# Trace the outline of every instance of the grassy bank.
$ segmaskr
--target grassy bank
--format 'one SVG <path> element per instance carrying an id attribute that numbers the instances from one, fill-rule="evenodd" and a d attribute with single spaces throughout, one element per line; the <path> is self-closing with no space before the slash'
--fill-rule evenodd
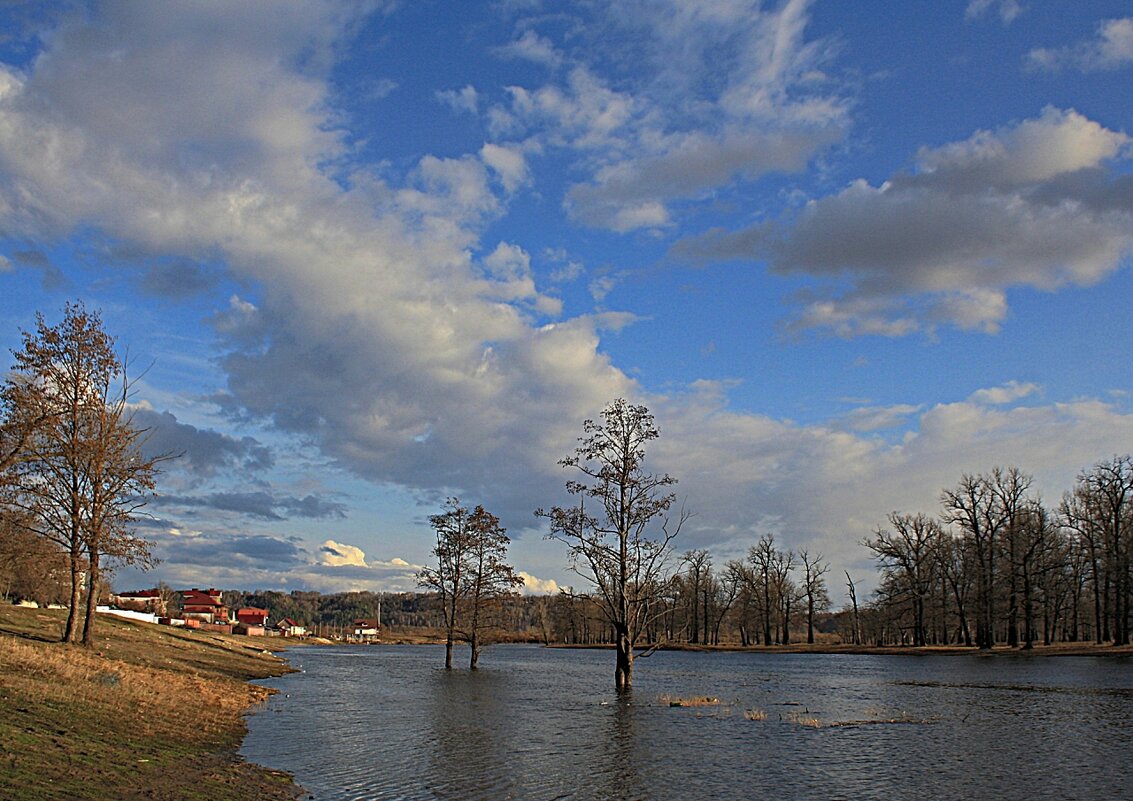
<path id="1" fill-rule="evenodd" d="M 268 695 L 265 689 L 248 684 L 249 679 L 278 675 L 289 670 L 280 658 L 261 651 L 262 640 L 186 631 L 99 616 L 94 649 L 59 644 L 64 612 L 0 606 L 0 798 L 16 801 L 53 801 L 57 799 L 122 799 L 214 800 L 295 799 L 298 791 L 288 775 L 243 762 L 236 754 L 245 732 L 243 713 Z"/>

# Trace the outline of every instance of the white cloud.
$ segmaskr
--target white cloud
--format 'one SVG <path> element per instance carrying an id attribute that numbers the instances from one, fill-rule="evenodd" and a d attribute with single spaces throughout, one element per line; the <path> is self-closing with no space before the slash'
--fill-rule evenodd
<path id="1" fill-rule="evenodd" d="M 523 59 L 551 67 L 555 67 L 562 63 L 563 58 L 551 41 L 532 30 L 525 30 L 518 39 L 508 45 L 496 48 L 496 53 L 502 57 Z"/>
<path id="2" fill-rule="evenodd" d="M 1111 274 L 1133 250 L 1133 185 L 1110 166 L 1129 160 L 1131 138 L 1123 133 L 1109 130 L 1073 111 L 1048 108 L 1038 117 L 995 131 L 982 131 L 963 141 L 919 151 L 917 172 L 897 174 L 878 187 L 858 180 L 836 194 L 809 202 L 790 223 L 763 223 L 738 232 L 715 232 L 677 244 L 674 252 L 699 259 L 732 258 L 768 259 L 778 273 L 811 275 L 840 289 L 803 296 L 804 307 L 794 327 L 826 329 L 843 336 L 870 334 L 898 336 L 948 323 L 967 330 L 996 331 L 1008 312 L 1006 291 L 1019 285 L 1050 290 L 1067 285 L 1090 285 Z"/>
<path id="3" fill-rule="evenodd" d="M 978 404 L 1003 405 L 1012 403 L 1040 392 L 1041 388 L 1037 384 L 1012 381 L 998 387 L 977 390 L 969 396 L 969 401 Z"/>
<path id="4" fill-rule="evenodd" d="M 969 21 L 983 17 L 990 11 L 994 11 L 1004 24 L 1010 24 L 1024 12 L 1024 6 L 1017 0 L 970 0 L 965 10 L 965 19 Z"/>
<path id="5" fill-rule="evenodd" d="M 467 85 L 459 90 L 448 90 L 436 92 L 436 96 L 438 100 L 458 112 L 476 113 L 478 109 L 479 97 L 477 90 L 471 85 Z"/>
<path id="6" fill-rule="evenodd" d="M 525 581 L 521 589 L 521 593 L 529 595 L 542 595 L 555 594 L 559 592 L 560 588 L 557 582 L 553 579 L 541 579 L 526 572 L 522 571 L 517 571 L 517 575 Z"/>
<path id="7" fill-rule="evenodd" d="M 721 186 L 756 180 L 769 173 L 798 171 L 843 135 L 847 107 L 821 69 L 834 50 L 829 41 L 806 41 L 810 0 L 791 0 L 773 11 L 752 0 L 707 5 L 663 1 L 615 3 L 605 8 L 602 26 L 580 26 L 577 46 L 568 53 L 556 53 L 556 62 L 570 65 L 537 88 L 510 86 L 511 103 L 489 110 L 492 134 L 500 139 L 509 136 L 538 141 L 541 147 L 579 151 L 591 176 L 570 188 L 566 203 L 571 214 L 586 225 L 621 232 L 670 226 L 675 201 L 700 199 Z M 593 68 L 607 55 L 639 64 L 636 76 L 611 86 Z M 541 40 L 528 29 L 522 40 L 532 47 Z M 607 28 L 621 35 L 597 34 Z"/>
<path id="8" fill-rule="evenodd" d="M 521 187 L 529 184 L 531 180 L 526 158 L 521 148 L 496 145 L 491 143 L 486 143 L 480 151 L 480 155 L 484 162 L 497 174 L 507 193 L 511 194 Z"/>
<path id="9" fill-rule="evenodd" d="M 318 553 L 318 563 L 332 567 L 353 566 L 367 567 L 364 552 L 358 547 L 339 543 L 328 539 L 321 544 Z"/>
<path id="10" fill-rule="evenodd" d="M 1062 48 L 1043 48 L 1032 50 L 1027 57 L 1027 66 L 1037 70 L 1058 71 L 1064 69 L 1072 69 L 1085 72 L 1114 70 L 1133 65 L 1133 17 L 1104 20 L 1099 24 L 1095 38 Z"/>

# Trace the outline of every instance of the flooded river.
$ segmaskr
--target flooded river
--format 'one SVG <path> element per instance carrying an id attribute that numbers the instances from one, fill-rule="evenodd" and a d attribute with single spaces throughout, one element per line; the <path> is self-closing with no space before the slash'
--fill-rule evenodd
<path id="1" fill-rule="evenodd" d="M 388 799 L 463 801 L 602 801 L 827 800 L 942 801 L 948 800 L 1133 799 L 1133 663 L 1126 659 L 951 656 L 892 656 L 663 652 L 635 662 L 635 688 L 627 699 L 614 694 L 612 652 L 500 645 L 484 651 L 481 670 L 444 672 L 442 648 L 429 646 L 355 646 L 296 649 L 287 655 L 302 672 L 263 682 L 281 691 L 251 717 L 242 755 L 253 762 L 289 770 L 317 801 Z"/>

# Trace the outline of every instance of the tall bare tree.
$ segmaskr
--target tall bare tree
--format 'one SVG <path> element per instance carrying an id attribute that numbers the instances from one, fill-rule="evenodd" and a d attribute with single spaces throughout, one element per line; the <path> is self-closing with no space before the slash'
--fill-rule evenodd
<path id="1" fill-rule="evenodd" d="M 688 632 L 688 642 L 695 644 L 701 641 L 700 632 L 704 631 L 704 642 L 707 642 L 709 634 L 708 628 L 709 604 L 708 592 L 711 581 L 712 562 L 709 552 L 703 549 L 687 551 L 682 559 L 687 566 L 684 576 L 682 599 L 684 603 Z M 703 616 L 703 629 L 700 625 Z"/>
<path id="2" fill-rule="evenodd" d="M 76 641 L 84 580 L 89 587 L 82 639 L 86 645 L 93 642 L 94 610 L 104 558 L 125 562 L 151 563 L 149 543 L 133 533 L 133 522 L 153 492 L 158 460 L 142 455 L 144 432 L 133 426 L 128 407 L 129 386 L 112 337 L 104 330 L 100 315 L 79 304 L 67 304 L 61 323 L 52 327 L 38 314 L 35 332 L 23 332 L 23 348 L 14 352 L 15 366 L 1 393 L 6 429 L 20 432 L 21 449 L 8 462 L 4 477 L 6 501 L 19 524 L 66 551 L 71 577 L 70 605 L 63 641 Z"/>
<path id="3" fill-rule="evenodd" d="M 437 561 L 436 566 L 424 568 L 418 575 L 418 585 L 437 592 L 442 608 L 446 635 L 445 668 L 451 671 L 453 664 L 453 651 L 463 611 L 470 588 L 468 577 L 468 563 L 472 549 L 474 536 L 471 525 L 471 514 L 458 498 L 451 498 L 446 501 L 443 512 L 429 518 L 436 535 L 436 543 L 432 552 Z"/>
<path id="4" fill-rule="evenodd" d="M 470 669 L 477 670 L 480 653 L 487 634 L 496 623 L 493 616 L 505 598 L 515 597 L 517 588 L 523 585 L 524 581 L 506 560 L 509 538 L 497 517 L 477 505 L 468 522 L 472 536 L 467 574 L 469 583 L 468 599 L 469 609 L 464 634 L 471 648 Z"/>
<path id="5" fill-rule="evenodd" d="M 803 580 L 802 591 L 806 601 L 807 637 L 807 644 L 815 643 L 814 628 L 815 616 L 817 612 L 824 612 L 829 609 L 831 602 L 824 577 L 830 568 L 829 563 L 824 563 L 822 554 L 811 555 L 808 550 L 804 549 L 798 554 L 803 568 Z"/>
<path id="6" fill-rule="evenodd" d="M 671 581 L 668 564 L 672 542 L 689 515 L 682 510 L 674 520 L 668 516 L 676 496 L 668 490 L 677 480 L 667 474 L 656 474 L 645 471 L 646 446 L 660 435 L 647 408 L 618 398 L 603 410 L 600 421 L 587 419 L 574 454 L 559 461 L 562 467 L 576 470 L 583 478 L 566 482 L 567 491 L 580 499 L 577 506 L 537 509 L 536 514 L 551 521 L 549 537 L 567 544 L 570 568 L 596 587 L 596 599 L 614 632 L 616 649 L 615 686 L 620 692 L 632 687 L 634 650 L 653 619 L 664 611 L 663 599 L 669 594 Z"/>
<path id="7" fill-rule="evenodd" d="M 903 514 L 892 511 L 888 517 L 891 529 L 877 528 L 874 538 L 865 540 L 863 544 L 872 551 L 882 571 L 890 598 L 906 601 L 912 614 L 913 646 L 926 646 L 926 602 L 936 582 L 935 568 L 938 562 L 934 551 L 942 532 L 937 521 L 923 514 Z"/>

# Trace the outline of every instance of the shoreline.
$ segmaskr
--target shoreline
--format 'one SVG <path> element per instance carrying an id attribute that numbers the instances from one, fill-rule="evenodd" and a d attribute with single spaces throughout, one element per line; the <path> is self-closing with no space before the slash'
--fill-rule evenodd
<path id="1" fill-rule="evenodd" d="M 710 645 L 673 643 L 656 647 L 654 651 L 684 651 L 710 653 L 739 653 L 910 656 L 938 655 L 945 656 L 977 656 L 990 658 L 1037 657 L 1047 658 L 1073 656 L 1082 657 L 1133 658 L 1133 646 L 1115 646 L 1111 644 L 1079 643 L 1058 643 L 1050 645 L 1036 645 L 1031 649 L 1001 645 L 982 650 L 974 646 L 951 645 L 945 646 L 903 646 L 891 645 L 879 646 L 840 644 L 797 644 L 762 646 Z M 547 644 L 547 648 L 613 650 L 613 644 Z M 638 647 L 638 652 L 649 651 L 653 646 Z"/>
<path id="2" fill-rule="evenodd" d="M 239 752 L 247 732 L 246 716 L 275 692 L 251 682 L 294 671 L 286 659 L 274 653 L 282 643 L 209 633 L 188 633 L 169 627 L 99 616 L 93 649 L 59 643 L 64 612 L 3 606 L 0 610 L 0 755 L 6 764 L 0 775 L 0 796 L 8 801 L 51 801 L 57 798 L 180 801 L 221 798 L 227 801 L 294 801 L 306 795 L 290 774 L 244 760 Z"/>

